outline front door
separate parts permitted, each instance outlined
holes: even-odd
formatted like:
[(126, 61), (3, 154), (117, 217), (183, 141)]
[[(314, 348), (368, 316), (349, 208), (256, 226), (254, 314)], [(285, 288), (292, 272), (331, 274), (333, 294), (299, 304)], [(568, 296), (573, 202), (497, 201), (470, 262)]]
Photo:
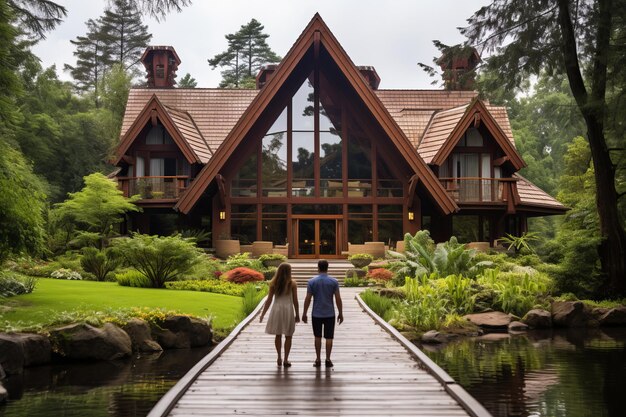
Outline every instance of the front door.
[(340, 254), (338, 253), (339, 243), (338, 235), (340, 219), (334, 219), (298, 218), (294, 220), (295, 241), (296, 245), (295, 255), (299, 258), (311, 258), (336, 257)]

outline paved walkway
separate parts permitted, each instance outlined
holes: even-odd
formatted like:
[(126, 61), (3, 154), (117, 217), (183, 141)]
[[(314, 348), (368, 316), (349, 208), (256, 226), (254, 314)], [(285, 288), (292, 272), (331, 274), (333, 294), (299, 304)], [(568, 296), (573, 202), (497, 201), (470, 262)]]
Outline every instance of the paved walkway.
[[(290, 361), (292, 368), (277, 367), (273, 336), (264, 333), (265, 323), (260, 324), (257, 317), (246, 327), (225, 352), (203, 371), (178, 401), (170, 416), (226, 416), (239, 415), (262, 416), (288, 415), (313, 416), (468, 416), (467, 412), (445, 391), (443, 385), (427, 372), (409, 351), (377, 324), (364, 312), (355, 299), (356, 289), (342, 288), (345, 322), (337, 328), (333, 353), (334, 369), (313, 368), (314, 348), (310, 325), (297, 324)], [(300, 309), (303, 303), (304, 290), (300, 289)]]

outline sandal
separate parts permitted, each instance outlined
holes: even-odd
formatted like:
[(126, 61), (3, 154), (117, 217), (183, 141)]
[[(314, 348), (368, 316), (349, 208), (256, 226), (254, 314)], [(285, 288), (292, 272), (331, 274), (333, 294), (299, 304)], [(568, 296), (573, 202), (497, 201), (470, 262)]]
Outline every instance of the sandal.
[(287, 368), (288, 368), (292, 366), (291, 362), (285, 361), (283, 364), (284, 367)]
[(328, 359), (326, 360), (325, 361), (325, 366), (328, 367), (333, 367), (334, 365), (332, 361)]
[(321, 361), (319, 360), (315, 360), (313, 366), (317, 368), (319, 368), (321, 365)]

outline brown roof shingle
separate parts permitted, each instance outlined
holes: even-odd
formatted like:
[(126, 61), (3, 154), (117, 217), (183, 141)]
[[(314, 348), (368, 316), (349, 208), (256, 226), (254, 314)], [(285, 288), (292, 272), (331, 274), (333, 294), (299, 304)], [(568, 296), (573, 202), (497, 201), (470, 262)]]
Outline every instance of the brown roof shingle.
[(430, 163), (443, 145), (448, 139), (450, 135), (464, 115), (468, 108), (468, 104), (435, 113), (421, 141), (418, 146), (418, 152), (426, 163)]
[(564, 212), (568, 209), (553, 197), (517, 173), (512, 176), (518, 179), (517, 184), (517, 188), (521, 201), (521, 205), (526, 206), (546, 208)]
[(120, 136), (125, 134), (139, 113), (155, 93), (163, 105), (181, 112), (187, 112), (195, 123), (199, 134), (203, 137), (210, 150), (216, 150), (254, 98), (258, 94), (258, 90), (216, 89), (158, 89), (136, 88), (130, 90)]
[(198, 158), (203, 163), (207, 163), (212, 155), (212, 151), (206, 140), (198, 129), (193, 119), (189, 113), (168, 106), (164, 106), (179, 131), (185, 140), (190, 146)]

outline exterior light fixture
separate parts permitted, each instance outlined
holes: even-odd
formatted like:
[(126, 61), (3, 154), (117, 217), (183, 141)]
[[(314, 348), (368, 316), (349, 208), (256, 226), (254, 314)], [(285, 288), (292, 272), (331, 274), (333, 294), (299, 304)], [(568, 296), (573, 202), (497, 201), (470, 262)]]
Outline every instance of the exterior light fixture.
[(408, 211), (408, 219), (409, 221), (413, 221), (414, 219), (414, 212), (412, 211)]
[(219, 219), (221, 220), (225, 220), (226, 218), (226, 212), (222, 210), (222, 211), (219, 212)]

